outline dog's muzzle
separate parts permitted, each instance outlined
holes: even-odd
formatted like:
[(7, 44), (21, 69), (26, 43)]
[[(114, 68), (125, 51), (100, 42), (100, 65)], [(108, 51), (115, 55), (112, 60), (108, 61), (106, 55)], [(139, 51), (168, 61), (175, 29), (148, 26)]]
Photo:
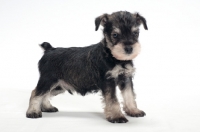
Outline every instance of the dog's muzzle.
[(131, 46), (126, 46), (124, 49), (126, 54), (131, 54), (133, 50), (133, 47)]

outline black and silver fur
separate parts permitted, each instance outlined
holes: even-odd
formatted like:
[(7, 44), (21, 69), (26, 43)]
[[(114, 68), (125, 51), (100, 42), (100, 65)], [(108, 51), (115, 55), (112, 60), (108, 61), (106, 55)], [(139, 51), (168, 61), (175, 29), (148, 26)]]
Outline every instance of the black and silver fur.
[(84, 96), (88, 93), (95, 93), (101, 90), (105, 105), (104, 111), (106, 119), (110, 122), (115, 123), (125, 123), (128, 121), (122, 113), (120, 107), (116, 94), (116, 87), (118, 86), (121, 91), (124, 100), (123, 105), (123, 109), (129, 116), (136, 117), (142, 117), (146, 114), (137, 108), (133, 86), (132, 77), (135, 69), (132, 61), (139, 53), (140, 49), (140, 45), (138, 41), (139, 31), (139, 27), (142, 23), (144, 27), (147, 31), (146, 19), (137, 13), (131, 13), (124, 11), (121, 11), (110, 14), (103, 14), (95, 19), (96, 30), (98, 30), (100, 24), (104, 27), (103, 32), (104, 37), (101, 42), (90, 46), (84, 47), (60, 48), (55, 48), (46, 42), (42, 43), (41, 46), (45, 51), (43, 56), (39, 62), (39, 67), (40, 77), (37, 86), (32, 92), (28, 109), (26, 115), (29, 118), (37, 118), (42, 117), (42, 112), (56, 112), (59, 110), (50, 104), (49, 98), (64, 92), (67, 90), (72, 95), (74, 91)]

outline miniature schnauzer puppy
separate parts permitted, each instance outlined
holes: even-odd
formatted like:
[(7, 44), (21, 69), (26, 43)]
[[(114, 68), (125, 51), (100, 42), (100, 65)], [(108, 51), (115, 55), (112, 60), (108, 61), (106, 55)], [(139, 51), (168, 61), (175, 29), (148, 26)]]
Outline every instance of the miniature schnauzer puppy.
[(115, 123), (125, 123), (128, 121), (121, 111), (120, 105), (116, 96), (116, 87), (118, 86), (121, 91), (123, 99), (123, 109), (127, 115), (134, 117), (141, 117), (145, 116), (145, 112), (137, 108), (133, 86), (132, 78), (135, 70), (132, 60), (139, 54), (141, 46), (138, 41), (139, 33), (139, 26), (143, 24), (144, 29), (148, 30), (145, 18), (137, 13), (132, 13), (124, 11), (121, 11), (110, 14), (103, 14), (95, 19), (96, 32), (101, 24), (103, 27), (103, 33), (104, 37), (101, 42), (85, 47), (59, 48), (55, 48), (46, 42), (42, 43), (41, 46), (45, 51), (43, 56), (39, 62), (39, 66), (40, 77), (36, 87), (32, 92), (30, 99), (29, 106), (26, 115), (29, 118), (37, 118), (42, 117), (42, 112), (57, 112), (58, 110), (56, 107), (52, 106), (49, 100), (50, 97), (55, 96), (66, 91), (66, 90), (72, 95), (74, 91), (84, 96), (86, 94), (101, 91), (105, 105), (104, 111), (106, 119), (110, 122)]

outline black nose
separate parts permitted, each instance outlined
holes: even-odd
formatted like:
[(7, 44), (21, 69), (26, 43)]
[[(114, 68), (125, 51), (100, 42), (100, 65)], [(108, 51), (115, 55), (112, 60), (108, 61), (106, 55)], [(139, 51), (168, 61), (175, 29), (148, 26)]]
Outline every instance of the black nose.
[(127, 54), (131, 54), (133, 49), (132, 47), (125, 47), (124, 49)]

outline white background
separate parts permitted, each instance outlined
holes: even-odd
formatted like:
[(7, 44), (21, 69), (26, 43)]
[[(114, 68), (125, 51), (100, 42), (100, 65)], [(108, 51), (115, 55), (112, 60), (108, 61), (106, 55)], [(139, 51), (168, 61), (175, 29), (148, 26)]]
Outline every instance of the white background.
[[(1, 81), (0, 86), (0, 128), (2, 132), (8, 132), (15, 131), (19, 132), (62, 131), (116, 131), (155, 132), (200, 132), (200, 80), (200, 25), (200, 1), (196, 0), (178, 0), (174, 1), (170, 0), (100, 0), (96, 1), (88, 0), (83, 1), (79, 0), (31, 0), (0, 0), (0, 56), (1, 60), (0, 69), (0, 77)], [(140, 12), (146, 19), (149, 30), (145, 31), (141, 25), (140, 42), (142, 46), (142, 52), (134, 61), (137, 71), (134, 79), (135, 89), (137, 96), (138, 107), (146, 112), (147, 115), (143, 118), (135, 118), (127, 117), (129, 122), (125, 124), (112, 124), (106, 121), (104, 118), (100, 94), (91, 95), (84, 97), (77, 95), (72, 96), (67, 93), (58, 96), (52, 99), (52, 103), (61, 111), (57, 113), (43, 113), (43, 118), (39, 119), (26, 119), (25, 114), (31, 92), (35, 87), (39, 77), (37, 66), (38, 61), (43, 53), (42, 49), (37, 45), (45, 41), (50, 42), (53, 46), (58, 47), (85, 46), (99, 42), (103, 37), (101, 29), (95, 32), (94, 18), (104, 13), (110, 13), (120, 10), (132, 12)]]

